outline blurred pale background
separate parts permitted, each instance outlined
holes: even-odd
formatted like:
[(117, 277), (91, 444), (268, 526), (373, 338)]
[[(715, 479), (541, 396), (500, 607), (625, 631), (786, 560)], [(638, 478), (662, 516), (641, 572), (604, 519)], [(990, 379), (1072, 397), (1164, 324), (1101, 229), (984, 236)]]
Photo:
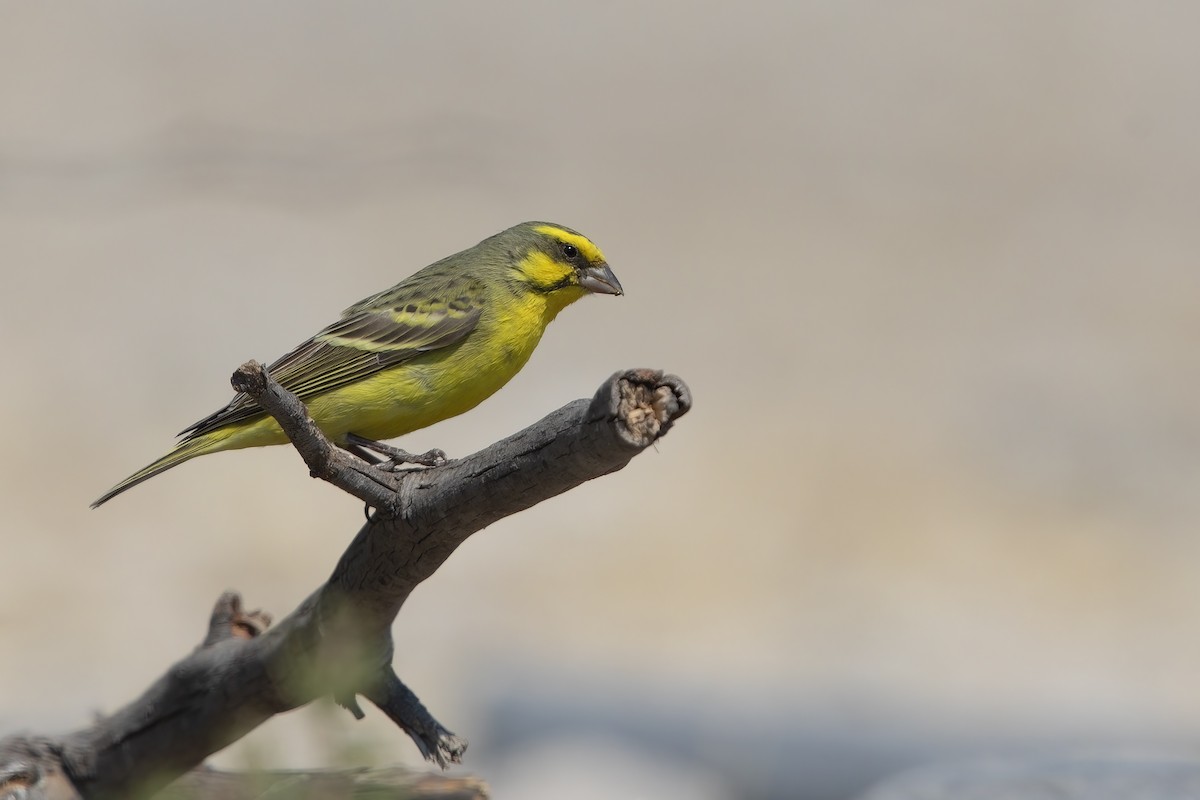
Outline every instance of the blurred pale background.
[[(0, 411), (3, 582), (0, 586), (0, 730), (66, 731), (129, 700), (200, 639), (212, 601), (228, 586), (281, 615), (322, 581), (362, 520), (358, 503), (311, 479), (289, 448), (202, 458), (91, 512), (87, 502), (170, 446), (174, 433), (228, 400), (228, 374), (247, 358), (273, 359), (360, 298), (515, 221), (541, 217), (582, 229), (604, 247), (629, 296), (593, 299), (565, 312), (521, 376), (475, 412), (402, 440), (404, 447), (467, 454), (528, 424), (627, 366), (673, 370), (692, 385), (697, 407), (662, 444), (627, 468), (476, 535), (412, 599), (397, 622), (398, 671), (447, 725), (472, 740), (466, 763), (503, 797), (843, 798), (894, 767), (949, 755), (1061, 744), (1200, 747), (1200, 642), (1192, 635), (1200, 604), (1200, 397), (1200, 146), (1200, 7), (1190, 3), (1032, 2), (969, 3), (907, 3), (205, 3), (5, 4), (0, 32), (0, 325), (6, 352)], [(224, 765), (418, 764), (415, 748), (373, 709), (364, 723), (332, 708), (309, 708), (272, 721), (217, 759)]]

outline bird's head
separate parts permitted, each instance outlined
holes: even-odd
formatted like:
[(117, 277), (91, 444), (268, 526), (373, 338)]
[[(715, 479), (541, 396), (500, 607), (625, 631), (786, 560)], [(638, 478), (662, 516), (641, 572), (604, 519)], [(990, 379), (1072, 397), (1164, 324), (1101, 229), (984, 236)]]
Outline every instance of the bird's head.
[(608, 265), (601, 250), (587, 237), (564, 226), (541, 222), (528, 222), (517, 226), (501, 235), (510, 235), (514, 243), (510, 253), (516, 278), (536, 292), (552, 297), (557, 305), (564, 306), (588, 293), (622, 295), (624, 289)]

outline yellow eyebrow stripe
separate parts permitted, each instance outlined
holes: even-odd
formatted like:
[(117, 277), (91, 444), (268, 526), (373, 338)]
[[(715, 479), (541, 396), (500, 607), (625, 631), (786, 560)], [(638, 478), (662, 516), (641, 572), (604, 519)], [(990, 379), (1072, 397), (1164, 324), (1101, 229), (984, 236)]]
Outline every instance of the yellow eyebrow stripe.
[(536, 232), (554, 237), (561, 241), (574, 245), (586, 259), (589, 263), (607, 261), (599, 248), (586, 237), (551, 225), (540, 225), (534, 229)]

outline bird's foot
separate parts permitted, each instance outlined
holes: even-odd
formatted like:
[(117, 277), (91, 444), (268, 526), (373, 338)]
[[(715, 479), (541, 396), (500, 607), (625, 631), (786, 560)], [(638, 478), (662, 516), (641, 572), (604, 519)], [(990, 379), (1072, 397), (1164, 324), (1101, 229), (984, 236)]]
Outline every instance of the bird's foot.
[(392, 471), (398, 471), (406, 464), (411, 464), (429, 467), (443, 466), (448, 460), (444, 451), (435, 448), (419, 454), (410, 453), (395, 447), (395, 453), (379, 465), (381, 468)]
[[(404, 464), (412, 464), (429, 467), (441, 466), (448, 460), (444, 451), (435, 448), (420, 454), (415, 454), (387, 444), (348, 433), (346, 439), (350, 451), (370, 461), (380, 468), (391, 471), (398, 471)], [(385, 456), (385, 460), (379, 461), (372, 456), (376, 453)]]

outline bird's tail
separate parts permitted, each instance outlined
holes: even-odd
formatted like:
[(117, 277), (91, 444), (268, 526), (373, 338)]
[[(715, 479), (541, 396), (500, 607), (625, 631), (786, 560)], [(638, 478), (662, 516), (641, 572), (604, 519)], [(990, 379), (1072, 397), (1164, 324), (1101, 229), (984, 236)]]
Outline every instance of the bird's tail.
[(144, 468), (126, 478), (91, 504), (91, 508), (96, 508), (125, 491), (157, 475), (196, 457), (220, 449), (219, 444), (226, 437), (209, 435), (180, 442), (173, 450)]

